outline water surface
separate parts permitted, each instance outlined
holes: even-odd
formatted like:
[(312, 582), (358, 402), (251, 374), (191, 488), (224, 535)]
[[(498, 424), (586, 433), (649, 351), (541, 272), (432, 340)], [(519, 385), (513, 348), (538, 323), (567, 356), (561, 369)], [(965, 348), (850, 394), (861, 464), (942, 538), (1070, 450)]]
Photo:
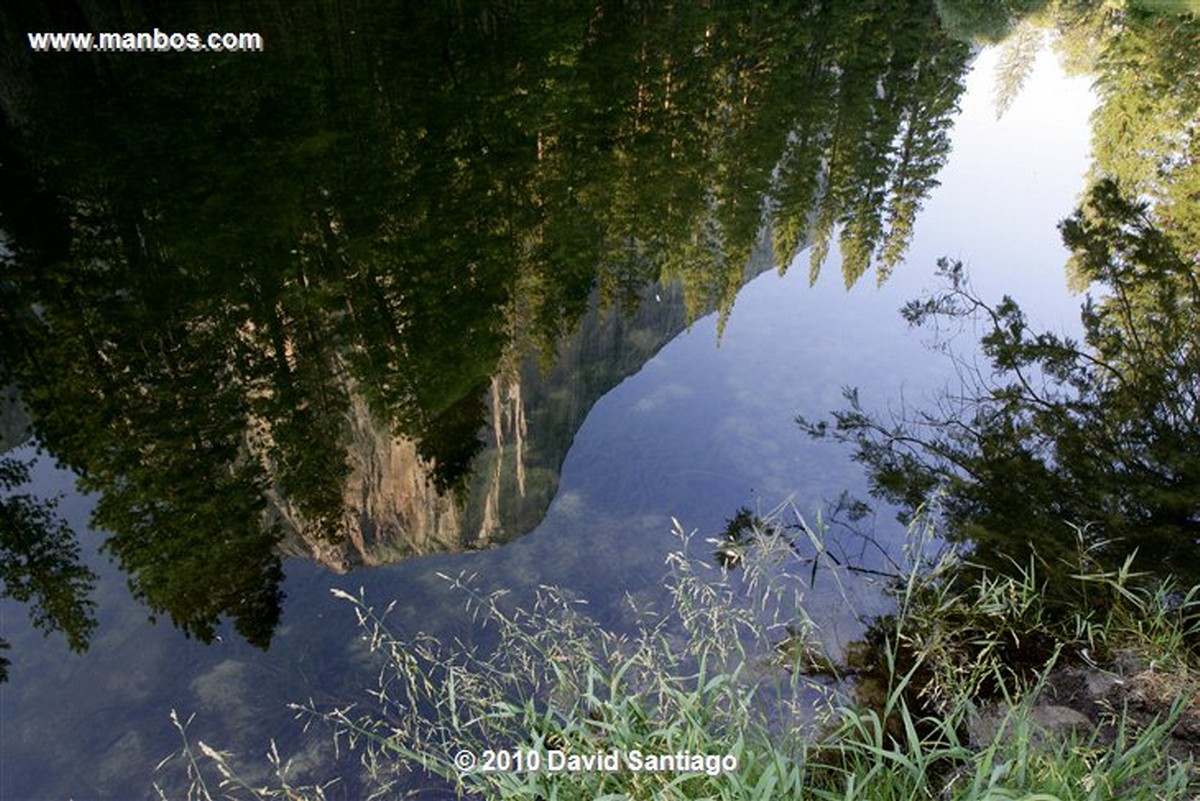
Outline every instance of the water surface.
[[(1057, 222), (1073, 209), (1087, 168), (1087, 116), (1094, 102), (1085, 78), (1067, 79), (1047, 53), (1006, 115), (997, 121), (991, 98), (995, 58), (926, 33), (946, 83), (890, 112), (937, 115), (936, 181), (916, 195), (909, 232), (872, 228), (854, 205), (904, 199), (859, 186), (872, 160), (828, 162), (830, 144), (797, 145), (831, 119), (867, 141), (896, 132), (853, 118), (873, 94), (844, 84), (831, 102), (781, 95), (793, 52), (820, 60), (819, 33), (741, 20), (682, 91), (679, 116), (620, 116), (572, 129), (592, 99), (573, 92), (561, 119), (537, 92), (571, 74), (592, 92), (605, 87), (599, 44), (539, 62), (484, 48), (493, 62), (466, 54), (454, 81), (393, 87), (361, 103), (363, 119), (298, 136), (262, 129), (263, 152), (232, 125), (230, 170), (251, 169), (256, 198), (229, 194), (242, 183), (215, 169), (202, 174), (220, 130), (176, 145), (172, 128), (133, 131), (140, 144), (63, 191), (76, 205), (72, 254), (44, 246), (28, 230), (20, 288), (45, 311), (19, 329), (42, 367), (21, 372), (36, 439), (7, 454), (32, 463), (37, 493), (63, 495), (58, 511), (81, 536), (81, 563), (95, 573), (93, 625), (82, 654), (30, 626), (23, 604), (1, 602), (12, 677), (3, 687), (2, 797), (146, 797), (151, 767), (177, 745), (167, 713), (195, 714), (193, 735), (255, 760), (271, 737), (323, 770), (335, 764), (327, 738), (302, 736), (284, 705), (311, 697), (325, 704), (360, 698), (371, 679), (348, 607), (328, 594), (335, 587), (396, 605), (394, 625), (470, 637), (471, 625), (436, 573), (479, 572), (485, 585), (519, 589), (558, 583), (584, 595), (602, 620), (620, 621), (625, 597), (658, 600), (673, 519), (710, 536), (742, 505), (765, 511), (787, 501), (810, 516), (865, 480), (844, 449), (804, 439), (793, 418), (838, 407), (844, 385), (878, 406), (927, 399), (954, 374), (895, 313), (905, 300), (935, 287), (934, 264), (942, 254), (966, 259), (982, 293), (1014, 292), (1046, 326), (1075, 331), (1077, 299), (1066, 292)], [(845, 597), (819, 585), (808, 602), (831, 646), (856, 634), (860, 616), (884, 608), (877, 587), (864, 582)], [(742, 44), (771, 30), (779, 70), (760, 95)], [(670, 110), (662, 63), (630, 56), (643, 72), (618, 73)], [(318, 74), (371, 95), (351, 46), (347, 64)], [(190, 178), (158, 193), (115, 176), (157, 181), (165, 157)], [(704, 77), (748, 97), (689, 97)], [(903, 535), (882, 509), (875, 536), (893, 548)], [(816, 202), (778, 164), (834, 191)], [(812, 284), (810, 244), (833, 242)], [(403, 121), (394, 99), (423, 102), (421, 119)], [(296, 173), (333, 149), (357, 153)], [(536, 38), (514, 42), (539, 54), (559, 51)], [(672, 22), (724, 31), (728, 19)], [(55, 286), (55, 263), (75, 271)], [(230, 116), (247, 86), (232, 86)], [(703, 108), (712, 129), (691, 130)], [(386, 37), (377, 53), (399, 59)], [(530, 78), (526, 63), (553, 65)]]

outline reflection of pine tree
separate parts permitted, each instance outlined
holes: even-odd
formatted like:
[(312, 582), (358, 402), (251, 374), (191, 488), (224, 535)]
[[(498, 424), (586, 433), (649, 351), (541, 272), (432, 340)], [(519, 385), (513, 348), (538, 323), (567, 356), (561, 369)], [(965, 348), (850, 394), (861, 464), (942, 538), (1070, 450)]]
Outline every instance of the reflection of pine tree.
[(1156, 203), (1156, 215), (1166, 227), (1180, 231), (1190, 243), (1200, 242), (1200, 97), (1200, 19), (1193, 15), (1175, 16), (1132, 10), (1108, 26), (1097, 50), (1095, 81), (1101, 103), (1093, 119), (1093, 179), (1109, 177), (1119, 182), (1125, 191), (1149, 198)]
[(957, 108), (968, 51), (964, 45), (949, 40), (940, 31), (938, 19), (929, 4), (917, 2), (867, 10), (852, 2), (831, 5), (814, 28), (806, 71), (793, 81), (804, 90), (796, 95), (803, 110), (802, 124), (792, 130), (773, 180), (771, 217), (776, 258), (785, 263), (805, 241), (810, 241), (810, 280), (815, 281), (827, 256), (835, 226), (842, 226), (839, 238), (844, 279), (849, 288), (874, 265), (881, 281), (901, 259), (911, 237), (914, 219), (948, 153), (950, 120)]
[[(1049, 0), (990, 0), (984, 3), (977, 0), (936, 0), (936, 7), (943, 27), (949, 35), (963, 42), (978, 42), (992, 44), (1002, 41), (1020, 20), (1030, 14), (1038, 12), (1048, 4)], [(1067, 1), (1064, 6), (1086, 5)]]
[[(1093, 163), (1089, 181), (1116, 180), (1126, 193), (1154, 201), (1156, 218), (1164, 228), (1181, 231), (1183, 241), (1200, 241), (1200, 215), (1195, 198), (1200, 188), (1196, 135), (1197, 110), (1200, 106), (1200, 52), (1195, 46), (1200, 30), (1195, 14), (1152, 12), (1138, 4), (1078, 3), (1059, 0), (1023, 19), (1006, 42), (997, 75), (997, 104), (1000, 111), (1012, 100), (1032, 66), (1044, 29), (1054, 30), (1054, 46), (1069, 73), (1090, 75), (1101, 101), (1092, 119)], [(1087, 276), (1073, 272), (1069, 264), (1068, 279), (1078, 291), (1086, 288)], [(1008, 9), (1011, 23), (1022, 3)]]
[(936, 176), (949, 156), (951, 123), (962, 91), (963, 52), (940, 45), (936, 37), (915, 38), (913, 43), (918, 49), (910, 67), (906, 67), (907, 78), (905, 90), (898, 93), (900, 108), (900, 131), (894, 143), (894, 164), (885, 212), (885, 237), (879, 250), (880, 278), (884, 277), (901, 261), (913, 234), (913, 224), (923, 201), (938, 183)]
[[(278, 614), (280, 568), (262, 496), (278, 497), (332, 539), (346, 526), (347, 406), (357, 392), (394, 434), (414, 442), (439, 492), (469, 486), (492, 377), (528, 352), (551, 353), (587, 310), (592, 292), (628, 311), (649, 282), (678, 278), (692, 318), (715, 308), (727, 315), (767, 215), (781, 261), (802, 245), (815, 204), (819, 241), (840, 224), (847, 271), (855, 279), (875, 261), (899, 262), (917, 209), (939, 165), (966, 51), (939, 34), (931, 0), (893, 4), (795, 2), (749, 9), (729, 4), (555, 5), (534, 11), (412, 4), (388, 9), (390, 25), (354, 23), (355, 39), (341, 39), (314, 8), (295, 9), (290, 29), (271, 33), (280, 46), (254, 59), (64, 60), (38, 71), (20, 41), (2, 85), (21, 85), (21, 127), (10, 126), (0, 143), (30, 164), (20, 193), (4, 190), (6, 221), (23, 254), (6, 274), (3, 356), (19, 379), (45, 445), (102, 495), (96, 518), (145, 603), (197, 636), (209, 637), (221, 616), (231, 617), (253, 642), (265, 645)], [(174, 9), (176, 29), (237, 28), (233, 18), (213, 26), (201, 8)], [(26, 31), (56, 27), (39, 4), (18, 3)], [(18, 212), (30, 196), (41, 219)]]
[(1036, 58), (1042, 47), (1044, 40), (1044, 31), (1028, 19), (1021, 22), (1002, 44), (1000, 56), (996, 70), (995, 105), (998, 119), (1006, 112), (1016, 98), (1032, 71)]

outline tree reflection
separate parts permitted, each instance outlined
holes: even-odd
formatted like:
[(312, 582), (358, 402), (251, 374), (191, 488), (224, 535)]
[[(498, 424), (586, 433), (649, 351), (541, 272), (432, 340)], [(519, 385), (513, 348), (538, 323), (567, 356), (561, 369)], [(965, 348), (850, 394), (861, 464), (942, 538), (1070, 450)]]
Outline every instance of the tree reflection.
[(1007, 296), (994, 306), (973, 293), (960, 263), (942, 263), (949, 287), (934, 298), (912, 303), (903, 311), (912, 324), (931, 324), (947, 318), (969, 318), (984, 325), (982, 344), (991, 372), (960, 364), (964, 390), (944, 397), (938, 409), (887, 421), (865, 411), (853, 391), (849, 408), (834, 415), (834, 426), (800, 419), (810, 434), (848, 441), (868, 470), (874, 494), (900, 505), (906, 515), (940, 495), (946, 536), (972, 544), (978, 563), (1002, 571), (1037, 554), (1058, 576), (1075, 557), (1075, 526), (1084, 526), (1089, 554), (1113, 568), (1136, 550), (1155, 560), (1155, 571), (1197, 581), (1196, 551), (1200, 536), (1200, 316), (1200, 227), (1195, 196), (1198, 166), (1195, 111), (1200, 105), (1194, 74), (1200, 58), (1195, 17), (1153, 14), (1143, 10), (1062, 2), (1047, 4), (1032, 21), (1060, 29), (1059, 49), (1071, 67), (1093, 73), (1102, 103), (1093, 116), (1094, 158), (1085, 202), (1060, 228), (1069, 251), (1068, 278), (1079, 288), (1095, 287), (1101, 294), (1083, 307), (1084, 343), (1030, 329), (1017, 303)]
[[(79, 545), (70, 526), (56, 514), (56, 501), (39, 498), (30, 493), (17, 491), (30, 482), (30, 465), (12, 457), (0, 458), (0, 553), (0, 580), (4, 583), (0, 595), (27, 604), (32, 624), (47, 634), (61, 631), (72, 651), (86, 650), (96, 623), (90, 594), (96, 578), (95, 574), (81, 563)], [(8, 679), (9, 660), (0, 655), (0, 683)], [(8, 642), (0, 638), (0, 650), (8, 650)]]
[(969, 318), (983, 325), (982, 349), (992, 369), (966, 371), (969, 382), (962, 395), (948, 396), (939, 409), (897, 421), (883, 421), (864, 411), (853, 392), (850, 409), (835, 413), (835, 426), (801, 421), (813, 436), (832, 435), (855, 446), (855, 457), (866, 466), (874, 494), (900, 505), (908, 516), (939, 496), (946, 537), (971, 544), (976, 563), (1002, 572), (1038, 556), (1054, 577), (1071, 568), (1076, 526), (1083, 526), (1090, 557), (1113, 569), (1137, 550), (1153, 560), (1154, 571), (1196, 581), (1200, 518), (1200, 294), (1195, 258), (1175, 235), (1155, 225), (1146, 202), (1125, 198), (1116, 183), (1105, 179), (1092, 188), (1083, 206), (1061, 227), (1078, 269), (1106, 292), (1083, 307), (1084, 343), (1030, 328), (1017, 303), (1008, 297), (992, 306), (973, 293), (960, 263), (942, 262), (949, 288), (933, 297), (908, 304), (903, 314), (917, 326), (948, 318)]
[[(1, 11), (8, 48), (0, 96), (5, 116), (0, 214), (15, 247), (3, 280), (3, 377), (19, 383), (40, 442), (99, 496), (94, 523), (110, 533), (106, 545), (148, 607), (204, 640), (226, 616), (249, 641), (265, 647), (280, 616), (280, 530), (298, 522), (331, 542), (355, 534), (346, 488), (364, 413), (413, 447), (439, 498), (469, 492), (497, 375), (517, 376), (526, 358), (547, 360), (595, 302), (631, 311), (647, 284), (679, 282), (690, 319), (715, 308), (728, 315), (752, 250), (768, 227), (783, 267), (809, 239), (815, 241), (814, 279), (838, 225), (847, 287), (875, 266), (881, 276), (902, 260), (916, 213), (948, 151), (948, 132), (970, 51), (942, 33), (932, 0), (793, 4), (751, 8), (725, 4), (558, 4), (551, 10), (477, 4), (361, 4), (333, 27), (319, 2), (277, 12), (289, 25), (272, 27), (269, 16), (216, 15), (210, 3), (76, 12), (17, 1)], [(260, 30), (271, 45), (265, 54), (50, 57), (28, 51), (23, 32), (64, 27), (76, 29)]]

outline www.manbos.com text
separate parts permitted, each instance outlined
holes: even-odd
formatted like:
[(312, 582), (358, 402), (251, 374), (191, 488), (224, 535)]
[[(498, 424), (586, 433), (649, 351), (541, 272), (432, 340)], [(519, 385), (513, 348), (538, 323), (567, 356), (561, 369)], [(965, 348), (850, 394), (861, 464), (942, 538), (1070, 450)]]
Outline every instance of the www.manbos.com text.
[(167, 32), (156, 28), (151, 31), (115, 33), (49, 32), (29, 32), (27, 36), (30, 49), (38, 52), (262, 52), (264, 45), (262, 34), (252, 32), (215, 32), (204, 34), (193, 32)]

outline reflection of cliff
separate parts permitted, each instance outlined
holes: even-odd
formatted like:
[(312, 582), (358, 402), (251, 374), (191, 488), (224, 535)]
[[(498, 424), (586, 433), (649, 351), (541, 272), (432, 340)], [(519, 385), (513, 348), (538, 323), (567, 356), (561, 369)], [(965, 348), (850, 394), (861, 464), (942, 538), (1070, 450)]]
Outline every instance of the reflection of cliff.
[(453, 497), (438, 490), (430, 474), (430, 466), (421, 459), (414, 441), (390, 435), (387, 427), (372, 414), (360, 394), (351, 393), (347, 460), (351, 471), (345, 483), (343, 520), (337, 537), (307, 522), (295, 505), (275, 491), (269, 493), (269, 510), (284, 524), (279, 549), (286, 555), (309, 557), (338, 572), (361, 565), (377, 565), (415, 554), (460, 550), (464, 545), (460, 533), (460, 511)]
[[(98, 497), (92, 522), (149, 606), (202, 636), (229, 614), (267, 642), (278, 588), (277, 530), (285, 553), (312, 555), (335, 568), (384, 562), (405, 554), (500, 543), (534, 527), (556, 490), (559, 467), (590, 405), (706, 309), (728, 311), (765, 224), (780, 262), (789, 262), (811, 228), (815, 268), (838, 229), (847, 281), (900, 259), (916, 212), (943, 161), (967, 49), (941, 33), (932, 3), (815, 3), (748, 9), (671, 4), (477, 16), (437, 5), (369, 2), (330, 19), (302, 3), (284, 28), (263, 31), (274, 45), (255, 59), (182, 59), (165, 66), (127, 58), (45, 59), (30, 51), (20, 31), (61, 29), (63, 20), (44, 3), (15, 2), (21, 22), (0, 33), (15, 56), (0, 63), (0, 216), (13, 246), (3, 260), (0, 360), (22, 392), (40, 443)], [(162, 30), (259, 30), (267, 22), (203, 4), (153, 4)], [(87, 15), (95, 28), (133, 29), (145, 22), (130, 3), (120, 13)], [(228, 578), (232, 563), (250, 568), (218, 600), (210, 577)], [(655, 279), (683, 290), (662, 290), (635, 291)], [(369, 24), (385, 5), (392, 25)], [(625, 315), (602, 303), (620, 298)]]
[[(557, 490), (559, 471), (576, 433), (593, 404), (607, 391), (640, 368), (687, 325), (683, 289), (677, 285), (647, 287), (632, 313), (618, 307), (602, 308), (596, 296), (574, 331), (560, 341), (551, 366), (528, 354), (511, 374), (494, 377), (489, 393), (490, 419), (481, 434), (485, 447), (474, 460), (470, 482), (463, 492), (438, 489), (414, 441), (390, 434), (387, 427), (372, 415), (363, 399), (353, 392), (348, 424), (348, 463), (352, 471), (345, 483), (343, 529), (336, 538), (305, 522), (303, 514), (275, 492), (270, 495), (272, 514), (282, 520), (284, 535), (279, 547), (287, 555), (309, 557), (336, 571), (388, 563), (412, 555), (486, 547), (513, 539), (536, 528)], [(770, 266), (768, 257), (753, 259), (746, 273), (747, 280)]]
[(463, 525), (482, 543), (503, 542), (536, 527), (557, 490), (559, 471), (576, 433), (594, 402), (621, 380), (634, 373), (687, 325), (683, 291), (677, 284), (666, 287), (655, 285), (642, 293), (638, 307), (629, 314), (618, 308), (601, 309), (594, 298), (573, 333), (560, 342), (552, 365), (540, 365), (534, 357), (525, 358), (515, 379), (496, 381), (492, 395), (493, 427), (486, 434), (488, 448), (478, 456)]

